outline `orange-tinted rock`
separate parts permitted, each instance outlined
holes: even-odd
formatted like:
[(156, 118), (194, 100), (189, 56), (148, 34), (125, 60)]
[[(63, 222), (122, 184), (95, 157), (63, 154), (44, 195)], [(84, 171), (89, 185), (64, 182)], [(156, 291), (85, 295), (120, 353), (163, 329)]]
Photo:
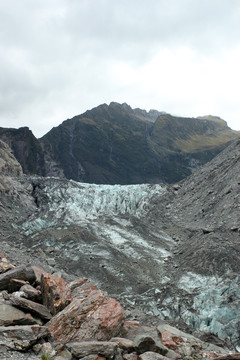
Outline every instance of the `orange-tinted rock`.
[(116, 300), (105, 297), (103, 292), (97, 289), (96, 285), (88, 281), (84, 281), (76, 287), (77, 291), (73, 292), (74, 297), (71, 303), (63, 310), (52, 318), (48, 324), (48, 328), (51, 334), (54, 336), (55, 340), (65, 343), (80, 341), (95, 340), (105, 341), (110, 339), (117, 334), (124, 318), (124, 311), (120, 304)]
[(90, 295), (93, 291), (98, 291), (98, 289), (97, 285), (96, 285), (85, 278), (81, 278), (74, 281), (69, 284), (71, 292), (72, 298), (75, 299), (75, 298), (79, 299), (83, 299)]
[(183, 342), (184, 342), (183, 338), (179, 336), (173, 335), (172, 338), (174, 342), (178, 345), (182, 343)]
[(42, 274), (41, 277), (41, 284), (40, 282), (42, 296), (42, 300), (43, 304), (47, 307), (52, 315), (56, 315), (60, 311), (64, 309), (71, 301), (71, 292), (69, 287), (67, 283), (61, 278), (53, 275), (47, 274)]
[[(162, 331), (160, 332), (161, 334), (162, 344), (164, 345), (168, 348), (172, 350), (176, 350), (177, 349), (177, 345), (176, 343), (173, 339), (173, 335), (170, 333), (166, 331)], [(176, 335), (175, 338), (177, 338)]]

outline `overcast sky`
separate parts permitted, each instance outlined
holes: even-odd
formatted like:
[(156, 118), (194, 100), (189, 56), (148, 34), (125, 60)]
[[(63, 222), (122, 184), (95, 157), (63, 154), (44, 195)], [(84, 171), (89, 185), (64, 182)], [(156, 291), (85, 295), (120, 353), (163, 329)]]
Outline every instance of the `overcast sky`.
[(225, 120), (232, 129), (240, 130), (240, 0), (0, 0), (0, 127), (17, 127), (28, 126), (38, 138), (65, 120), (103, 103), (118, 102), (125, 102), (134, 108), (153, 109), (170, 113), (175, 115), (192, 117), (211, 114), (219, 116)]

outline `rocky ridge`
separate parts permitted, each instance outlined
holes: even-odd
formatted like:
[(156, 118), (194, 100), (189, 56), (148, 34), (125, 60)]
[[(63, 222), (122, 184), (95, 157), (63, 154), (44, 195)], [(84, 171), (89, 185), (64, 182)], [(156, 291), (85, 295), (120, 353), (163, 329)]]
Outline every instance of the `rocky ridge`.
[(30, 129), (25, 127), (17, 129), (0, 128), (0, 138), (11, 147), (25, 174), (34, 174), (42, 176), (55, 176), (88, 183), (111, 184), (170, 183), (178, 182), (189, 175), (197, 168), (211, 159), (229, 144), (240, 136), (239, 132), (231, 130), (225, 121), (219, 118), (211, 116), (199, 118), (182, 118), (154, 110), (147, 111), (140, 109), (132, 109), (129, 105), (113, 102), (108, 105), (103, 104), (71, 119), (66, 120), (39, 139), (35, 138)]

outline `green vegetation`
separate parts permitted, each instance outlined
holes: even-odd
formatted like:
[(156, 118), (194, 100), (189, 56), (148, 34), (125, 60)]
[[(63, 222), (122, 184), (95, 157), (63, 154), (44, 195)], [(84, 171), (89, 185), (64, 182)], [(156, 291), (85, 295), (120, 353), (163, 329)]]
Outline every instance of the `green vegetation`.
[(51, 355), (49, 354), (44, 353), (42, 354), (41, 355), (41, 360), (50, 360), (51, 359)]
[(25, 173), (36, 173), (42, 175), (46, 175), (43, 151), (62, 168), (66, 177), (70, 179), (92, 183), (123, 184), (143, 183), (148, 182), (152, 183), (161, 182), (174, 183), (191, 174), (194, 168), (209, 161), (232, 141), (240, 136), (240, 132), (232, 131), (222, 119), (210, 116), (199, 118), (182, 118), (156, 112), (156, 121), (148, 113), (138, 109), (133, 110), (126, 104), (111, 103), (109, 106), (104, 104), (64, 122), (49, 132), (38, 141), (28, 128), (12, 129), (0, 129), (0, 138), (10, 144)]

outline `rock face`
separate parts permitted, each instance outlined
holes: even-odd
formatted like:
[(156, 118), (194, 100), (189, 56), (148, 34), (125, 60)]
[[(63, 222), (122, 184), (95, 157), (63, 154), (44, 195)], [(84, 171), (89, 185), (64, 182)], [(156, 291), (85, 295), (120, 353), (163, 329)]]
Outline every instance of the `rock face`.
[(45, 174), (43, 152), (41, 146), (39, 142), (32, 133), (27, 127), (21, 127), (23, 128), (16, 129), (0, 128), (0, 139), (9, 145), (19, 163), (20, 163), (25, 174), (33, 173), (37, 173), (42, 176), (46, 175)]
[(108, 340), (112, 337), (117, 334), (124, 318), (124, 311), (120, 304), (116, 300), (105, 297), (102, 291), (97, 289), (96, 285), (87, 280), (76, 284), (80, 286), (75, 287), (76, 283), (71, 285), (74, 287), (72, 302), (62, 311), (52, 318), (48, 325), (49, 332), (55, 337), (55, 339), (64, 343), (77, 341), (92, 340)]
[(14, 176), (18, 176), (22, 175), (22, 170), (21, 166), (14, 157), (10, 148), (7, 144), (0, 140), (0, 171), (1, 175)]
[(42, 299), (43, 303), (49, 310), (52, 315), (56, 315), (59, 311), (63, 310), (71, 301), (71, 293), (70, 289), (68, 285), (63, 279), (56, 276), (51, 275), (43, 275), (42, 273), (40, 286), (41, 286)]

